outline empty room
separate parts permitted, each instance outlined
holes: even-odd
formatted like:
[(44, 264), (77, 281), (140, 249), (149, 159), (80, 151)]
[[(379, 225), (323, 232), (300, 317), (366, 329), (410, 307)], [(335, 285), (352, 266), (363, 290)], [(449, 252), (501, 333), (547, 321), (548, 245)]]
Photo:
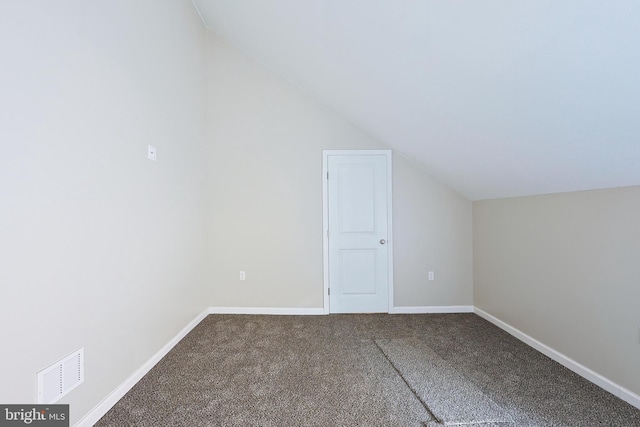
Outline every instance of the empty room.
[(0, 362), (0, 425), (39, 425), (44, 414), (70, 426), (597, 426), (640, 426), (640, 4), (633, 0), (594, 1), (276, 0), (39, 0), (0, 2)]

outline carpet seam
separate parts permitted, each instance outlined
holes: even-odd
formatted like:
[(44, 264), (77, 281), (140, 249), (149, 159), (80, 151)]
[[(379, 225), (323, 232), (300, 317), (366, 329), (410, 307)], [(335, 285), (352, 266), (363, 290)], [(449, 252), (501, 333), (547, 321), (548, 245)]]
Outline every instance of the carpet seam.
[[(463, 373), (459, 372), (456, 369), (456, 372), (459, 376), (477, 387), (484, 396), (507, 414), (511, 421), (501, 421), (473, 422), (467, 423), (463, 422), (455, 423), (449, 423), (442, 421), (438, 421), (442, 424), (448, 426), (467, 426), (480, 425), (489, 423), (493, 423), (511, 425), (515, 423), (513, 416), (510, 410), (505, 409), (502, 405), (498, 404), (495, 400), (477, 385), (473, 380)], [(432, 347), (430, 346), (428, 347), (438, 356), (446, 362), (448, 362), (444, 355)]]
[[(430, 416), (435, 419), (437, 423), (444, 425), (443, 420), (436, 416), (427, 405), (421, 398), (417, 393), (417, 392), (409, 383), (398, 368), (395, 365), (384, 351), (378, 344), (375, 339), (372, 339), (373, 344), (377, 347), (387, 361), (395, 371), (399, 377), (400, 377), (407, 387), (421, 404)], [(424, 425), (428, 425), (425, 422)]]

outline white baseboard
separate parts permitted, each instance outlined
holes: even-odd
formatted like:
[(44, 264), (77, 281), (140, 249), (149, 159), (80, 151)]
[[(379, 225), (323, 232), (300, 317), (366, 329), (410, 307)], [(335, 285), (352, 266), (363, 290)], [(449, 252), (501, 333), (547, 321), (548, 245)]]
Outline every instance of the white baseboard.
[(200, 314), (186, 326), (174, 337), (136, 371), (113, 391), (85, 416), (74, 425), (74, 427), (91, 427), (97, 422), (147, 373), (183, 338), (209, 314), (207, 309)]
[(209, 307), (208, 312), (210, 314), (250, 314), (273, 315), (324, 315), (325, 313), (323, 308), (281, 308), (259, 307)]
[(415, 306), (413, 307), (394, 307), (389, 310), (389, 314), (425, 314), (448, 313), (474, 313), (474, 306)]
[[(280, 308), (258, 307), (209, 307), (209, 314), (248, 314), (271, 315), (324, 315), (326, 314), (323, 308)], [(474, 306), (419, 306), (417, 307), (394, 307), (389, 310), (389, 314), (415, 314), (438, 313), (474, 313)]]
[(476, 307), (474, 312), (481, 317), (494, 324), (520, 340), (593, 383), (639, 409), (640, 409), (640, 396), (632, 392), (570, 358), (530, 336), (499, 319)]

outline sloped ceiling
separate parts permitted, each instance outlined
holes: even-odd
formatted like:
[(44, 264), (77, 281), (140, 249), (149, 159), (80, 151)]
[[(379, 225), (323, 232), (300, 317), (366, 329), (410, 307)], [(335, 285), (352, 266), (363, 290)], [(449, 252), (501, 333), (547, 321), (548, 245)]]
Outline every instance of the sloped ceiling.
[(640, 3), (636, 0), (487, 0), (193, 0), (207, 27), (238, 48), (303, 89), (370, 134), (423, 166), (430, 174), (473, 200), (635, 185), (640, 185)]

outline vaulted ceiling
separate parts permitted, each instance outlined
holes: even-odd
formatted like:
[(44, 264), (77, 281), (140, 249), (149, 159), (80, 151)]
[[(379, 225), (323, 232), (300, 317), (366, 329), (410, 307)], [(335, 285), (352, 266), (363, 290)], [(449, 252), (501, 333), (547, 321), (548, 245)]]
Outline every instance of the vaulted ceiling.
[(250, 56), (258, 60), (376, 138), (420, 164), (427, 172), (472, 200), (635, 185), (640, 185), (640, 3), (636, 0), (485, 0), (193, 0), (207, 27)]

